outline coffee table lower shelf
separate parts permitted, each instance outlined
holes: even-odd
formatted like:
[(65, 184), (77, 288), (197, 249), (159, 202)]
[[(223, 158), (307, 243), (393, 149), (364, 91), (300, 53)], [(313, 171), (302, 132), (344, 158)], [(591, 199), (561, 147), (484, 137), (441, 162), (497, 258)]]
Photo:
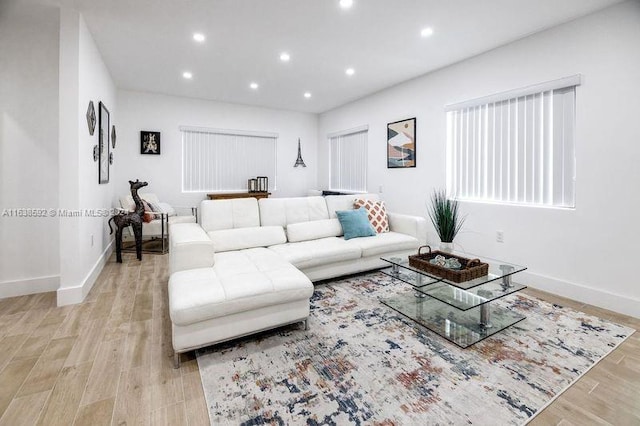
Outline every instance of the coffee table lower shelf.
[(489, 302), (474, 308), (462, 311), (422, 293), (414, 291), (410, 291), (385, 299), (381, 299), (382, 303), (408, 318), (461, 347), (466, 348), (521, 321), (526, 317), (515, 312), (498, 306), (494, 303)]

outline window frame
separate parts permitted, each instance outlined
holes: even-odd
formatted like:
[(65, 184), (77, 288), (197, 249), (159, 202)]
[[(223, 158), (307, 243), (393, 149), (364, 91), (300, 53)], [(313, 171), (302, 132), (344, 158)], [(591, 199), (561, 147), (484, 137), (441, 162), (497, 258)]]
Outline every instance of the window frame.
[[(330, 191), (335, 191), (353, 193), (367, 193), (368, 165), (368, 136), (369, 126), (367, 125), (356, 127), (345, 130), (329, 133), (327, 139), (329, 146), (329, 184), (328, 186)], [(340, 188), (333, 188), (333, 181), (334, 166), (333, 161), (333, 140), (337, 138), (343, 138), (349, 136), (356, 135), (359, 134), (364, 134), (366, 138), (364, 142), (364, 153), (362, 157), (363, 171), (363, 176), (361, 176), (363, 187), (362, 189)]]
[[(228, 129), (201, 127), (187, 126), (180, 126), (179, 130), (181, 134), (181, 187), (182, 193), (228, 193), (239, 192), (249, 190), (246, 186), (235, 189), (186, 189), (185, 179), (186, 145), (185, 137), (187, 133), (201, 133), (220, 136), (223, 135), (234, 137), (262, 138), (270, 140), (273, 144), (273, 178), (269, 176), (269, 190), (277, 190), (278, 163), (277, 158), (279, 133), (246, 130)], [(246, 179), (256, 176), (249, 175)]]
[[(582, 75), (576, 75), (452, 104), (445, 106), (446, 132), (446, 186), (449, 197), (466, 202), (548, 208), (575, 209), (577, 181), (576, 163), (577, 153), (576, 120), (578, 87), (582, 81)], [(554, 160), (554, 151), (544, 152), (549, 149), (561, 149), (563, 157), (568, 147), (570, 153), (560, 162)], [(560, 179), (561, 184), (548, 186), (548, 176), (552, 181)], [(554, 106), (557, 102), (563, 109), (554, 112)], [(519, 183), (519, 167), (525, 175)], [(508, 186), (506, 196), (503, 188), (505, 180)], [(556, 196), (559, 187), (563, 197)], [(505, 169), (510, 177), (504, 178)], [(505, 108), (508, 112), (505, 122)], [(457, 178), (463, 177), (464, 183)], [(465, 153), (457, 154), (462, 149)], [(568, 137), (564, 132), (569, 131)]]

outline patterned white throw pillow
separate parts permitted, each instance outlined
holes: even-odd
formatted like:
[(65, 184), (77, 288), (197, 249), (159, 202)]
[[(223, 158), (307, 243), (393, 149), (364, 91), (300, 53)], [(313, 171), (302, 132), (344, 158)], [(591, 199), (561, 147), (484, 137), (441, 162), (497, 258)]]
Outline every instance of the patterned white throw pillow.
[(354, 208), (357, 209), (363, 207), (367, 212), (369, 221), (377, 233), (389, 232), (389, 223), (384, 201), (376, 201), (360, 199), (356, 199), (354, 202)]

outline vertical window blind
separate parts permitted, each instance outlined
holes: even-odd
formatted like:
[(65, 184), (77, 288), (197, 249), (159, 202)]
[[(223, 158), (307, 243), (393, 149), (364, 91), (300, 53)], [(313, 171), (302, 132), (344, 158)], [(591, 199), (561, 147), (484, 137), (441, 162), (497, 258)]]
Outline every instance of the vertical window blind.
[(329, 135), (330, 147), (330, 189), (338, 191), (355, 191), (366, 192), (367, 168), (367, 150), (368, 128), (365, 127), (337, 133)]
[(447, 106), (447, 184), (449, 194), (456, 199), (575, 208), (575, 110), (576, 86), (580, 84), (580, 75), (453, 105)]
[(269, 177), (269, 186), (274, 190), (276, 186), (276, 151), (277, 135), (270, 133), (260, 133), (231, 130), (225, 130), (181, 127), (182, 139), (182, 192), (231, 191), (247, 191), (247, 180), (252, 177), (265, 176)]

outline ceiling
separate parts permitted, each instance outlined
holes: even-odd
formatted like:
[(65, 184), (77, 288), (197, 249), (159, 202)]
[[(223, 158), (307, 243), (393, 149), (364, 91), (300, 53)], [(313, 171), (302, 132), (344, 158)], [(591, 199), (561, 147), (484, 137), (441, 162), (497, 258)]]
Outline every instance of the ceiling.
[[(340, 8), (337, 0), (69, 0), (83, 15), (118, 88), (317, 113), (323, 112), (401, 82), (619, 2), (614, 0), (354, 0), (353, 7), (347, 10)], [(420, 37), (420, 30), (430, 26), (435, 33), (427, 38)], [(194, 32), (204, 33), (206, 41), (200, 44), (192, 39)], [(290, 61), (284, 64), (278, 57), (285, 51), (291, 55)], [(356, 70), (351, 78), (344, 73), (349, 66)], [(190, 81), (182, 77), (184, 70), (194, 74)], [(249, 89), (250, 81), (259, 83), (258, 90)], [(306, 90), (313, 95), (308, 100), (302, 96)]]

